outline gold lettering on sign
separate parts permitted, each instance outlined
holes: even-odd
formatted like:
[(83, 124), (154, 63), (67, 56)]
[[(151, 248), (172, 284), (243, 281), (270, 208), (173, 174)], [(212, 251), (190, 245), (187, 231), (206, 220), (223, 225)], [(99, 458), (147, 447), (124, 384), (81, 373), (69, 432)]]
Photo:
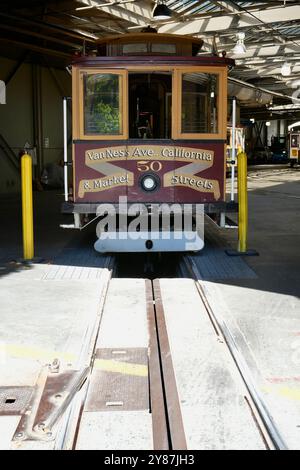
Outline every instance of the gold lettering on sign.
[(176, 186), (188, 188), (201, 192), (213, 193), (216, 200), (220, 199), (220, 191), (219, 182), (216, 180), (207, 179), (196, 176), (192, 174), (181, 174), (168, 172), (164, 176), (164, 187)]
[(102, 191), (113, 188), (126, 185), (127, 186), (133, 186), (134, 182), (133, 173), (115, 173), (114, 175), (107, 177), (100, 178), (94, 179), (81, 180), (79, 184), (78, 197), (83, 198), (86, 192), (97, 192)]
[(219, 181), (202, 178), (196, 175), (212, 167), (214, 163), (214, 150), (200, 149), (191, 147), (150, 145), (138, 145), (118, 146), (107, 148), (94, 149), (85, 151), (85, 164), (90, 168), (100, 173), (101, 177), (97, 179), (80, 180), (78, 196), (82, 198), (86, 193), (102, 191), (125, 185), (130, 186), (134, 186), (134, 173), (115, 164), (120, 161), (133, 161), (137, 162), (137, 171), (162, 171), (163, 161), (182, 162), (181, 168), (174, 169), (164, 174), (163, 181), (163, 187), (178, 186), (186, 187), (201, 192), (208, 192), (213, 193), (216, 199), (220, 198)]
[(94, 163), (110, 162), (115, 161), (143, 159), (148, 160), (182, 161), (193, 162), (207, 162), (208, 166), (212, 166), (214, 159), (214, 151), (187, 147), (163, 146), (158, 145), (154, 146), (143, 145), (135, 146), (130, 145), (128, 146), (118, 146), (111, 148), (106, 148), (89, 150), (85, 152), (85, 163), (92, 168)]

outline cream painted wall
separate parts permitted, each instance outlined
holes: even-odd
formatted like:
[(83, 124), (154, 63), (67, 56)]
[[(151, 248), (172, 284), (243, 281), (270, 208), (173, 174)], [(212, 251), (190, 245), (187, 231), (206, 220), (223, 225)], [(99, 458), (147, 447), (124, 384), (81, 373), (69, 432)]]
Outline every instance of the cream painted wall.
[[(6, 105), (0, 105), (0, 132), (8, 143), (16, 155), (17, 155), (27, 141), (34, 146), (33, 117), (32, 67), (32, 64), (22, 64), (7, 86), (6, 93)], [(62, 155), (63, 146), (62, 107), (62, 95), (55, 82), (49, 70), (45, 67), (41, 67), (42, 87), (42, 114), (43, 144), (44, 164), (51, 162), (58, 162)], [(20, 180), (18, 175), (6, 158), (0, 149), (0, 193), (13, 192), (19, 191), (20, 185)], [(55, 69), (55, 73), (65, 96), (70, 96), (71, 92), (71, 78), (66, 71)], [(6, 80), (6, 78), (15, 65), (15, 61), (0, 57), (0, 80)]]

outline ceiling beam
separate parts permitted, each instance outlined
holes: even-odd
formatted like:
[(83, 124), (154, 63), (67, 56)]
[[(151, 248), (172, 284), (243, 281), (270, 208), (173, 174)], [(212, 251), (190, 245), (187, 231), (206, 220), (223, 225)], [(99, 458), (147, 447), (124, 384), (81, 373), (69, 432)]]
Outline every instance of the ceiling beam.
[(227, 12), (241, 12), (241, 11), (240, 7), (233, 2), (229, 0), (225, 1), (216, 0), (212, 0), (212, 4), (213, 3), (217, 6), (221, 7), (223, 9)]
[[(250, 46), (245, 42), (246, 49), (246, 53), (242, 55), (229, 54), (231, 58), (242, 60), (253, 58), (275, 56), (283, 56), (289, 54), (300, 54), (300, 44), (298, 46), (293, 43), (289, 43), (285, 45), (280, 44), (267, 46), (261, 45), (261, 43), (253, 44), (253, 42)], [(223, 46), (224, 50), (228, 53), (232, 50), (227, 46)]]
[[(29, 25), (37, 26), (49, 30), (54, 31), (65, 36), (68, 36), (82, 40), (83, 38), (82, 34), (78, 34), (72, 30), (68, 28), (62, 26), (50, 24), (46, 22), (41, 21), (32, 19), (28, 17), (18, 15), (14, 15), (0, 12), (0, 17), (7, 18), (11, 19), (16, 21), (18, 25), (25, 23)], [(94, 43), (95, 41), (90, 39), (86, 39), (86, 41)]]
[(184, 22), (177, 22), (170, 24), (163, 25), (159, 30), (160, 32), (165, 33), (188, 34), (194, 34), (204, 32), (214, 32), (216, 33), (227, 30), (231, 28), (237, 28), (239, 29), (252, 27), (263, 24), (261, 22), (268, 24), (278, 22), (285, 22), (300, 19), (300, 10), (299, 6), (288, 6), (276, 8), (272, 8), (255, 12), (256, 18), (248, 13), (244, 12), (240, 15), (234, 15), (226, 14), (210, 18), (196, 19), (192, 20), (190, 17)]
[(292, 63), (296, 61), (300, 62), (300, 55), (277, 55), (275, 56), (270, 56), (266, 58), (257, 59), (241, 60), (236, 60), (235, 63), (235, 69), (237, 69), (241, 67), (252, 65), (262, 65), (267, 64), (265, 65), (275, 66), (279, 63), (286, 62)]
[[(203, 2), (202, 1), (199, 1), (195, 2), (188, 2), (179, 8), (177, 10), (178, 14), (181, 15), (187, 15), (188, 13), (196, 8), (201, 6)], [(168, 4), (168, 6), (173, 12), (172, 8), (172, 4)], [(175, 4), (178, 2), (174, 2)], [(205, 16), (205, 12), (203, 12), (204, 14)]]
[(143, 1), (128, 3), (124, 4), (124, 5), (116, 3), (112, 5), (103, 6), (106, 2), (104, 1), (100, 3), (102, 7), (98, 7), (99, 1), (98, 3), (93, 0), (84, 0), (80, 3), (93, 6), (97, 9), (104, 12), (109, 14), (112, 16), (137, 25), (144, 26), (149, 23), (152, 19), (152, 5), (150, 5), (150, 2)]
[[(281, 66), (277, 67), (276, 66), (272, 69), (270, 70), (269, 68), (265, 69), (261, 69), (259, 67), (255, 66), (258, 70), (260, 76), (281, 75)], [(291, 74), (287, 77), (284, 78), (284, 80), (289, 80), (292, 78), (298, 78), (300, 74), (300, 65), (292, 65), (291, 68)]]
[[(54, 42), (62, 45), (71, 47), (72, 48), (76, 48), (81, 47), (81, 44), (73, 42), (71, 42), (52, 36), (47, 35), (33, 31), (32, 32), (30, 28), (18, 28), (18, 27), (5, 24), (2, 24), (0, 29), (4, 29), (10, 31), (16, 32), (26, 36), (36, 37), (42, 39), (44, 39), (50, 42)], [(81, 40), (82, 42), (82, 37)]]
[(35, 51), (44, 54), (59, 57), (70, 60), (72, 55), (64, 52), (52, 49), (46, 48), (31, 44), (32, 43), (26, 43), (22, 41), (18, 41), (6, 38), (0, 38), (0, 43), (4, 43), (11, 44), (18, 47), (20, 50), (20, 48), (32, 51)]
[(296, 98), (291, 95), (286, 95), (282, 93), (275, 92), (273, 91), (260, 86), (257, 86), (236, 78), (234, 77), (229, 77), (229, 82), (230, 82), (242, 85), (246, 87), (247, 88), (256, 89), (261, 91), (265, 93), (268, 93), (272, 95), (277, 97), (282, 98), (289, 100), (289, 99), (293, 101), (295, 103), (300, 103), (300, 99)]

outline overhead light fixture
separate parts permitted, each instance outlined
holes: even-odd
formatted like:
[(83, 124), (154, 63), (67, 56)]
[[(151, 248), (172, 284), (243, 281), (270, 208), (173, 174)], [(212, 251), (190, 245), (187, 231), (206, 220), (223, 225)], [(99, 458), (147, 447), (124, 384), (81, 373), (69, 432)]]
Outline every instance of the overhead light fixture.
[(268, 127), (271, 125), (270, 121), (266, 121), (265, 125)]
[(281, 75), (284, 76), (289, 76), (291, 73), (291, 65), (288, 63), (286, 62), (282, 65), (281, 70)]
[(158, 3), (155, 8), (153, 12), (153, 20), (158, 21), (169, 20), (172, 16), (172, 12), (169, 8), (165, 3), (165, 0), (158, 0)]
[(246, 33), (241, 32), (236, 34), (237, 42), (234, 48), (233, 49), (234, 54), (245, 54), (246, 52), (246, 48), (244, 44), (245, 34)]

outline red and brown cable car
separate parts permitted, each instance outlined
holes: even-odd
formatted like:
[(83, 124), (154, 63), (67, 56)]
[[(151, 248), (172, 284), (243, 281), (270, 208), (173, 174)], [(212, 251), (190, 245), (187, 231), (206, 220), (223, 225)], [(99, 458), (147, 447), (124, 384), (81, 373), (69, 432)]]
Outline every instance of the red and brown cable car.
[[(97, 56), (84, 56), (76, 58), (72, 64), (73, 158), (73, 201), (64, 204), (64, 212), (75, 213), (76, 227), (80, 228), (86, 218), (99, 214), (98, 207), (102, 204), (112, 204), (116, 209), (122, 197), (128, 204), (141, 203), (151, 212), (151, 207), (158, 204), (203, 206), (205, 210), (213, 212), (225, 211), (225, 199), (227, 114), (227, 69), (235, 63), (230, 59), (200, 53), (202, 40), (188, 36), (166, 35), (151, 32), (110, 37), (99, 41)], [(183, 244), (177, 243), (173, 239), (168, 243), (152, 239), (149, 233), (146, 241), (124, 241), (120, 243), (118, 239), (105, 243), (104, 239), (96, 242), (95, 247), (98, 251), (180, 251), (185, 249)], [(202, 248), (203, 240), (198, 238), (195, 250)]]

